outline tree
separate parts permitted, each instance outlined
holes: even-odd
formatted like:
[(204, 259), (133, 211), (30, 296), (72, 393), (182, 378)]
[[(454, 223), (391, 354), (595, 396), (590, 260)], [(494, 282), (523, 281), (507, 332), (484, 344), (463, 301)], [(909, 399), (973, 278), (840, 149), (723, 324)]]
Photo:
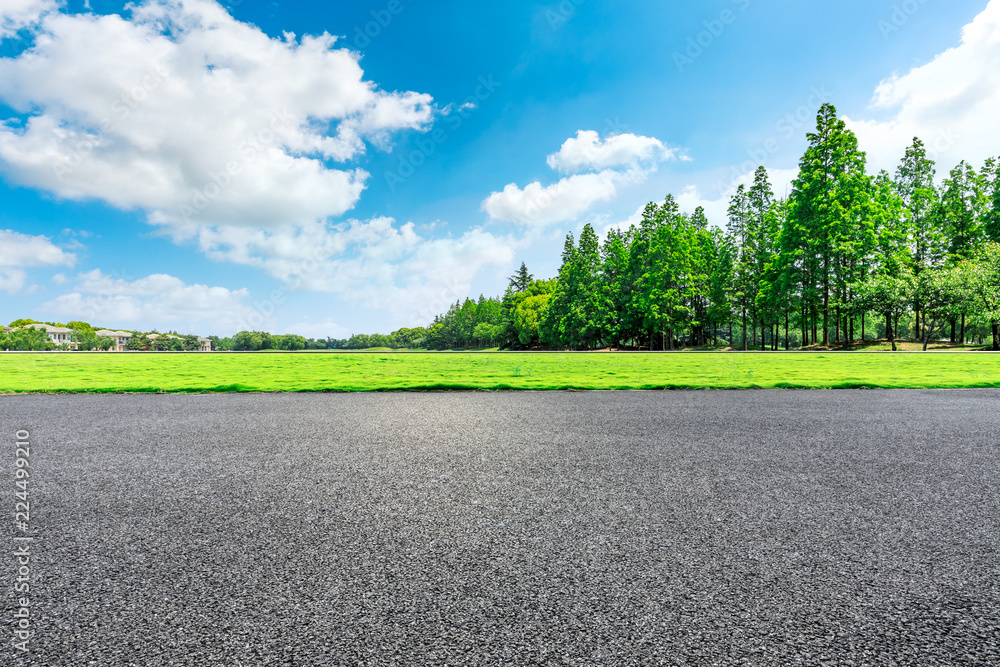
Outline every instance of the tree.
[[(926, 149), (922, 141), (915, 137), (911, 146), (907, 148), (896, 173), (895, 185), (903, 206), (905, 228), (911, 244), (914, 275), (918, 277), (924, 269), (941, 265), (945, 252), (945, 235), (941, 225), (941, 216), (936, 214), (939, 195), (934, 185), (935, 163), (927, 157)], [(915, 302), (915, 333), (920, 338), (920, 303)]]
[(71, 327), (71, 332), (70, 336), (71, 340), (77, 343), (77, 349), (87, 351), (99, 349), (101, 342), (92, 327), (84, 323), (76, 322), (70, 322), (75, 326)]
[(125, 348), (129, 351), (146, 351), (152, 349), (152, 344), (147, 335), (132, 331), (133, 335), (127, 342)]
[(528, 271), (524, 262), (522, 262), (519, 269), (509, 280), (509, 288), (515, 292), (525, 292), (533, 280), (533, 276)]
[(602, 292), (600, 280), (601, 263), (599, 242), (593, 227), (587, 223), (582, 230), (578, 248), (574, 243), (572, 234), (568, 234), (564, 243), (563, 260), (543, 327), (557, 345), (568, 348), (591, 349), (603, 338), (606, 309), (602, 301)]
[(982, 178), (970, 165), (963, 161), (950, 172), (949, 178), (945, 180), (938, 208), (945, 234), (948, 239), (948, 251), (951, 259), (963, 259), (971, 257), (976, 251), (983, 240), (983, 219), (987, 211), (988, 202)]
[(969, 309), (974, 322), (988, 325), (992, 331), (992, 351), (1000, 351), (1000, 243), (990, 241), (984, 244), (972, 260), (961, 264), (959, 269), (963, 274), (962, 281), (967, 287), (969, 295)]
[[(547, 306), (549, 296), (556, 290), (556, 280), (533, 280), (523, 292), (515, 292), (509, 286), (501, 303), (502, 313), (501, 321), (497, 323), (500, 333), (498, 338), (494, 338), (502, 349), (524, 349), (542, 344), (542, 339), (545, 334), (541, 325), (546, 312), (540, 311), (531, 316), (527, 311), (541, 308), (543, 301)], [(529, 298), (544, 296), (545, 300), (536, 300), (529, 306), (521, 308), (521, 304)], [(531, 330), (531, 322), (537, 319), (537, 323)], [(546, 345), (551, 339), (546, 338)], [(528, 341), (522, 343), (522, 338)]]
[(983, 233), (987, 240), (1000, 243), (1000, 159), (990, 158), (985, 163), (981, 176), (986, 202), (986, 209), (983, 216)]
[(839, 335), (840, 307), (849, 307), (848, 285), (853, 277), (860, 248), (875, 244), (869, 220), (872, 211), (871, 184), (865, 172), (865, 154), (858, 149), (856, 137), (837, 116), (835, 106), (824, 103), (817, 116), (817, 130), (807, 135), (809, 145), (800, 162), (800, 173), (793, 183), (788, 219), (790, 224), (799, 228), (794, 240), (803, 244), (803, 254), (814, 260), (818, 273), (817, 293), (821, 298), (823, 317), (823, 345), (829, 345), (829, 328), (832, 308), (837, 310), (837, 330)]
[(0, 332), (0, 350), (9, 351), (44, 351), (54, 349), (54, 345), (44, 330), (32, 328), (13, 328), (8, 332)]
[(907, 312), (914, 296), (914, 277), (910, 274), (880, 274), (873, 276), (857, 287), (857, 305), (864, 312), (876, 312), (882, 314), (885, 318), (886, 334), (892, 350), (897, 352), (894, 324), (901, 315)]
[(751, 308), (751, 300), (755, 298), (756, 292), (753, 279), (753, 269), (754, 263), (751, 236), (749, 201), (744, 187), (741, 183), (730, 200), (728, 230), (735, 243), (734, 248), (732, 298), (742, 322), (742, 346), (744, 351), (748, 350), (747, 337), (747, 318)]
[(972, 293), (965, 281), (965, 275), (956, 267), (940, 267), (926, 270), (919, 275), (916, 282), (917, 299), (923, 306), (920, 315), (923, 332), (923, 348), (925, 352), (931, 338), (940, 334), (946, 325), (950, 324), (959, 314), (965, 311), (972, 297)]
[(628, 275), (629, 261), (629, 245), (630, 235), (613, 228), (608, 230), (601, 252), (601, 273), (600, 298), (603, 316), (600, 325), (608, 343), (620, 349), (622, 340), (627, 337), (626, 318), (630, 294)]

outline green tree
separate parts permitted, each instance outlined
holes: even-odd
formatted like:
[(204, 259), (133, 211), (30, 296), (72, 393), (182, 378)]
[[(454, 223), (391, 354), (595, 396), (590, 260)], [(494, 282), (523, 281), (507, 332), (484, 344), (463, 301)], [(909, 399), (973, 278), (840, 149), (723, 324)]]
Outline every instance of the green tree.
[(600, 326), (608, 343), (620, 349), (623, 340), (629, 336), (626, 326), (627, 309), (631, 296), (629, 281), (629, 234), (613, 228), (608, 231), (601, 250), (601, 279), (599, 297), (602, 315)]
[(1000, 159), (990, 157), (985, 164), (981, 176), (986, 202), (986, 208), (983, 218), (983, 231), (987, 240), (1000, 243)]
[(990, 241), (983, 245), (972, 260), (961, 264), (959, 270), (963, 273), (962, 282), (967, 286), (969, 298), (968, 305), (974, 322), (989, 326), (992, 334), (992, 351), (1000, 351), (1000, 298), (1000, 243)]
[[(926, 149), (922, 141), (915, 137), (911, 146), (907, 148), (896, 173), (895, 185), (903, 206), (904, 222), (912, 250), (913, 273), (918, 277), (923, 270), (940, 265), (944, 257), (946, 246), (941, 216), (937, 214), (939, 194), (934, 184), (935, 170), (934, 162), (927, 157)], [(915, 335), (920, 338), (920, 302), (915, 302)]]
[(865, 171), (865, 154), (859, 150), (856, 137), (837, 116), (835, 106), (824, 103), (817, 116), (817, 130), (807, 135), (809, 145), (800, 162), (800, 173), (793, 183), (788, 219), (790, 224), (798, 228), (795, 240), (802, 245), (802, 255), (815, 265), (818, 283), (815, 291), (820, 299), (824, 325), (822, 339), (824, 345), (829, 345), (829, 331), (833, 309), (837, 310), (836, 328), (839, 335), (841, 306), (849, 306), (847, 288), (852, 280), (861, 246), (874, 245), (874, 232), (870, 223), (872, 187)]
[(946, 326), (953, 322), (958, 315), (966, 310), (974, 295), (966, 281), (966, 275), (956, 266), (945, 266), (925, 270), (917, 278), (916, 285), (917, 297), (922, 306), (920, 315), (923, 334), (923, 350), (926, 351), (928, 344), (933, 337), (939, 336)]
[(944, 182), (938, 210), (942, 218), (942, 226), (948, 239), (948, 252), (952, 259), (963, 259), (971, 257), (977, 250), (984, 239), (983, 220), (987, 211), (988, 201), (981, 175), (974, 170), (970, 165), (963, 161), (950, 172), (949, 177)]
[(857, 288), (857, 303), (862, 312), (874, 312), (879, 313), (885, 317), (886, 335), (893, 351), (897, 351), (896, 340), (894, 333), (894, 327), (899, 317), (907, 312), (914, 297), (914, 279), (912, 275), (907, 273), (902, 275), (898, 274), (879, 274), (871, 276)]
[(522, 262), (520, 267), (516, 273), (509, 278), (509, 288), (515, 292), (525, 292), (533, 281), (533, 277), (529, 272), (524, 262)]

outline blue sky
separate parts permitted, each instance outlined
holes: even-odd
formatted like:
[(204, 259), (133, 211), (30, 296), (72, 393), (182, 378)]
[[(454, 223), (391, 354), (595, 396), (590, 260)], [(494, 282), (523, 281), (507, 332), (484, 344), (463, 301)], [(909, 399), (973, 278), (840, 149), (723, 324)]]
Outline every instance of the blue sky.
[(131, 10), (112, 0), (8, 0), (0, 15), (0, 319), (87, 320), (102, 326), (226, 335), (246, 327), (324, 337), (423, 325), (458, 298), (500, 294), (522, 259), (539, 278), (556, 274), (564, 235), (590, 223), (600, 231), (630, 223), (644, 204), (673, 193), (687, 210), (704, 205), (712, 223), (723, 225), (727, 195), (761, 163), (768, 167), (779, 195), (788, 187), (820, 103), (831, 101), (858, 134), (872, 169), (892, 169), (915, 133), (929, 143), (943, 173), (965, 158), (977, 165), (1000, 150), (1000, 0), (813, 3), (751, 0), (601, 2), (597, 0), (485, 3), (415, 0), (358, 2), (144, 1)]

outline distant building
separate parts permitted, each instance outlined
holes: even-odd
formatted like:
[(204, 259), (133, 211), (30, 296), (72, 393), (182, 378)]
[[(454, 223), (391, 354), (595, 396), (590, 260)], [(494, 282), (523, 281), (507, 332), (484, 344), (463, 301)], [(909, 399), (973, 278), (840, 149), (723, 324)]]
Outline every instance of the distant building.
[(23, 328), (41, 329), (45, 331), (52, 342), (57, 345), (67, 345), (72, 349), (77, 349), (78, 345), (72, 338), (72, 330), (65, 327), (61, 327), (45, 324), (30, 324)]
[[(45, 331), (50, 341), (58, 346), (67, 346), (75, 351), (79, 347), (78, 342), (72, 339), (73, 329), (45, 324), (31, 323), (20, 328), (24, 329), (28, 328)], [(136, 335), (130, 332), (117, 330), (100, 329), (94, 332), (98, 337), (111, 339), (113, 343), (109, 351), (123, 352), (128, 349), (128, 344)], [(198, 352), (213, 352), (213, 340), (203, 337), (197, 337)], [(145, 337), (151, 341), (163, 338), (180, 341), (184, 341), (185, 337), (173, 334), (166, 334), (152, 333)], [(17, 329), (2, 324), (2, 329), (4, 333)]]
[(122, 352), (127, 349), (127, 345), (133, 334), (123, 331), (111, 331), (102, 329), (95, 332), (97, 336), (110, 338), (114, 343), (110, 351)]

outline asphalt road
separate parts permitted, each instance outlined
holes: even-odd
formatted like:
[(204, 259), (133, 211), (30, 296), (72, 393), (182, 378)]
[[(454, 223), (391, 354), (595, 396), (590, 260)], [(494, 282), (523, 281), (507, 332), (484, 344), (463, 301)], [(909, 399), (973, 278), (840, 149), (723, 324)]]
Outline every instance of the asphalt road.
[(17, 529), (6, 527), (1, 664), (74, 665), (311, 665), (1000, 664), (1000, 391), (755, 391), (747, 392), (512, 393), (156, 396), (0, 396), (2, 503), (14, 514), (15, 431), (30, 433), (30, 640), (25, 654), (14, 648)]

